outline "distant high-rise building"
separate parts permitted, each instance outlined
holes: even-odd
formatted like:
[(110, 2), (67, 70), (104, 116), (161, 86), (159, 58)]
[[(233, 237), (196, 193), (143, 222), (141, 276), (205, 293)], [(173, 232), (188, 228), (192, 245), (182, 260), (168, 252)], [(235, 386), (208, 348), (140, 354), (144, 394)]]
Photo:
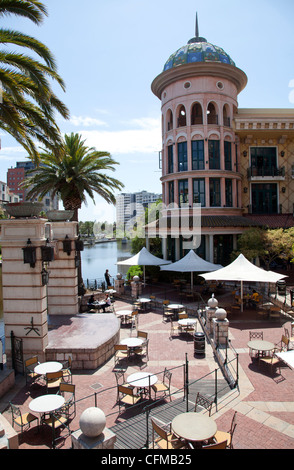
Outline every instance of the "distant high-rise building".
[(162, 197), (160, 194), (151, 193), (144, 190), (139, 192), (133, 193), (120, 193), (116, 198), (116, 222), (117, 226), (121, 229), (125, 229), (126, 225), (133, 219), (134, 221), (143, 214), (148, 205), (153, 203)]
[[(21, 186), (21, 184), (25, 178), (27, 171), (35, 168), (34, 162), (28, 161), (24, 161), (22, 162), (17, 162), (15, 168), (8, 169), (7, 174), (7, 186), (9, 187), (10, 191), (17, 195), (18, 195), (19, 201), (26, 201), (27, 190)], [(42, 201), (43, 203), (43, 211), (58, 209), (59, 205), (58, 197), (56, 195), (53, 200), (49, 191)]]

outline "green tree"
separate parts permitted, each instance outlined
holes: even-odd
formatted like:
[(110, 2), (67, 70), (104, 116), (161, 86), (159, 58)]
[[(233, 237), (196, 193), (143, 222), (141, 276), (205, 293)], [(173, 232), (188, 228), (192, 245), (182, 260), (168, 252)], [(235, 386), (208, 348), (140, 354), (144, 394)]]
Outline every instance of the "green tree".
[(102, 197), (106, 202), (114, 204), (116, 199), (112, 191), (123, 189), (123, 184), (118, 180), (104, 173), (104, 171), (115, 171), (114, 166), (118, 164), (110, 155), (108, 152), (98, 151), (94, 148), (87, 147), (79, 134), (72, 133), (64, 136), (63, 150), (61, 154), (53, 152), (45, 152), (40, 155), (40, 165), (37, 169), (29, 171), (28, 176), (24, 181), (23, 186), (28, 188), (27, 198), (33, 198), (38, 197), (43, 198), (47, 192), (51, 191), (52, 198), (57, 194), (61, 199), (66, 210), (74, 210), (75, 214), (72, 220), (78, 221), (78, 211), (81, 207), (82, 203), (87, 203), (86, 194), (95, 202), (95, 193)]
[(235, 259), (241, 252), (248, 260), (252, 260), (256, 258), (263, 258), (265, 254), (265, 248), (266, 230), (259, 228), (250, 228), (242, 233), (238, 240), (238, 250), (232, 253), (232, 259)]
[[(0, 52), (0, 76), (2, 96), (0, 101), (0, 128), (14, 137), (26, 150), (33, 161), (38, 164), (39, 158), (39, 152), (36, 142), (40, 143), (48, 149), (58, 151), (62, 143), (61, 135), (54, 118), (55, 110), (67, 119), (69, 115), (68, 110), (52, 91), (51, 80), (56, 81), (64, 91), (65, 87), (62, 78), (58, 75), (55, 60), (48, 47), (33, 37), (14, 30), (0, 28), (0, 42), (3, 46)], [(0, 0), (0, 17), (11, 15), (26, 18), (38, 25), (40, 25), (47, 14), (47, 10), (43, 3), (36, 0)], [(15, 52), (10, 50), (10, 45), (17, 48)], [(33, 53), (32, 57), (25, 52), (29, 51)]]

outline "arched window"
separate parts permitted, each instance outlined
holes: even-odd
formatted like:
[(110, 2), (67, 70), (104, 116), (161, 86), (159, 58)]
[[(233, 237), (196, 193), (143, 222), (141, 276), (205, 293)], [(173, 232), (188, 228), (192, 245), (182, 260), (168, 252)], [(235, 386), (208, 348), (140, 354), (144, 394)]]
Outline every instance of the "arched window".
[(207, 123), (210, 124), (218, 124), (218, 117), (215, 106), (212, 102), (208, 104), (207, 111)]
[(169, 109), (167, 113), (167, 131), (168, 131), (173, 129), (173, 114), (171, 110)]
[(192, 108), (191, 115), (191, 125), (203, 124), (203, 119), (202, 108), (200, 104), (198, 103), (194, 103)]
[(178, 127), (182, 127), (187, 125), (186, 120), (186, 111), (184, 105), (180, 106), (178, 114)]

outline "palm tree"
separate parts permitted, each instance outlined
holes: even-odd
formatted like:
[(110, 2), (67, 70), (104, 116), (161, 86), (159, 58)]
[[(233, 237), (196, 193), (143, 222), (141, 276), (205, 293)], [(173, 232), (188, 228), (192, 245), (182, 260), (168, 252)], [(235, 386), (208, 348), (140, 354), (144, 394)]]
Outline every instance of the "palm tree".
[(56, 194), (60, 197), (66, 210), (75, 210), (73, 220), (78, 221), (78, 209), (80, 209), (83, 202), (86, 204), (86, 194), (95, 202), (95, 193), (99, 194), (106, 202), (115, 204), (115, 197), (112, 190), (121, 190), (124, 186), (120, 181), (102, 172), (105, 171), (115, 171), (114, 165), (119, 164), (110, 155), (108, 152), (98, 151), (94, 148), (87, 147), (79, 134), (72, 133), (69, 135), (65, 134), (62, 149), (62, 154), (48, 151), (40, 154), (40, 165), (34, 170), (29, 170), (27, 178), (23, 181), (23, 186), (28, 188), (27, 198), (45, 197), (48, 192), (51, 192), (52, 199)]
[[(50, 81), (54, 80), (65, 90), (64, 82), (58, 74), (54, 58), (50, 51), (43, 43), (32, 37), (10, 29), (0, 28), (0, 43), (4, 46), (0, 51), (0, 76), (2, 96), (0, 102), (0, 128), (14, 137), (26, 150), (31, 158), (37, 163), (39, 159), (39, 152), (35, 141), (41, 142), (46, 148), (51, 150), (61, 148), (62, 139), (59, 129), (54, 120), (54, 111), (60, 113), (66, 120), (69, 116), (69, 111), (53, 92)], [(39, 26), (47, 12), (46, 7), (40, 2), (36, 0), (0, 0), (0, 17), (11, 14), (27, 18)], [(37, 60), (24, 53), (23, 50), (30, 50), (41, 60)], [(11, 43), (19, 52), (13, 52), (8, 49)]]

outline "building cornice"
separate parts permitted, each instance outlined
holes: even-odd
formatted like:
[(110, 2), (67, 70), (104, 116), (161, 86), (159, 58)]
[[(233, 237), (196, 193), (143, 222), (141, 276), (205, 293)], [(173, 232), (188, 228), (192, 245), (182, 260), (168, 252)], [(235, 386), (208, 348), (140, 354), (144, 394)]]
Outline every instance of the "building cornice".
[(160, 99), (163, 91), (169, 85), (176, 82), (193, 77), (204, 77), (210, 76), (218, 78), (223, 78), (228, 80), (235, 84), (238, 93), (240, 93), (245, 87), (247, 83), (247, 76), (242, 70), (230, 64), (214, 63), (191, 63), (189, 64), (183, 64), (175, 68), (170, 69), (163, 72), (154, 79), (151, 85), (152, 92)]

